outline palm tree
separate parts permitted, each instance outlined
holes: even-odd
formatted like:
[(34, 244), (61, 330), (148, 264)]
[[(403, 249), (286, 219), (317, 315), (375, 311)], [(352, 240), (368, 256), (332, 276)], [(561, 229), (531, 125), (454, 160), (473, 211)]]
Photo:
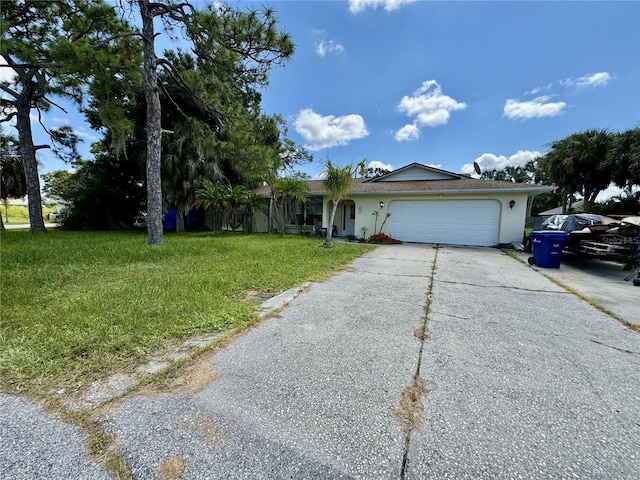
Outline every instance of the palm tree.
[(205, 182), (201, 188), (196, 193), (196, 199), (193, 203), (194, 208), (203, 207), (208, 218), (205, 222), (212, 231), (221, 230), (224, 222), (225, 211), (228, 207), (228, 202), (229, 192), (231, 187), (229, 185), (209, 182)]
[(280, 226), (284, 231), (284, 224), (296, 224), (296, 207), (299, 202), (305, 202), (309, 191), (309, 185), (307, 181), (301, 178), (292, 176), (279, 178), (273, 183), (273, 192), (276, 204), (279, 208), (279, 219)]
[(232, 186), (228, 184), (215, 184), (207, 182), (197, 192), (197, 198), (193, 206), (202, 207), (213, 216), (210, 226), (213, 230), (220, 230), (225, 226), (231, 230), (235, 230), (242, 225), (244, 233), (252, 233), (254, 229), (254, 222), (255, 214), (260, 212), (266, 213), (267, 207), (265, 199), (258, 196), (250, 190), (241, 185)]
[(177, 211), (176, 226), (176, 232), (184, 232), (184, 219), (196, 198), (196, 193), (203, 185), (205, 181), (212, 181), (220, 179), (222, 175), (217, 162), (215, 145), (211, 140), (211, 136), (206, 134), (209, 127), (195, 118), (188, 118), (177, 122), (174, 129), (174, 135), (163, 137), (167, 152), (162, 158), (162, 189), (164, 196), (164, 200), (170, 208), (175, 207)]
[(327, 234), (325, 242), (325, 246), (332, 246), (332, 227), (339, 201), (345, 197), (353, 182), (353, 176), (356, 170), (351, 164), (341, 167), (334, 165), (328, 158), (325, 162), (326, 171), (326, 175), (323, 182), (324, 187), (331, 197), (332, 203), (332, 210), (327, 230)]
[(551, 179), (557, 184), (563, 187), (566, 195), (563, 199), (563, 210), (566, 206), (566, 196), (579, 192), (584, 196), (584, 211), (590, 211), (597, 196), (600, 192), (608, 187), (611, 181), (611, 166), (607, 159), (608, 154), (611, 144), (612, 135), (605, 130), (593, 129), (571, 135), (561, 140), (552, 142), (550, 151), (546, 156), (546, 165)]
[(614, 183), (619, 187), (625, 189), (632, 189), (633, 186), (640, 186), (640, 127), (639, 127), (620, 133), (613, 135), (610, 149), (608, 153), (608, 160), (612, 169), (612, 178)]
[(242, 200), (243, 216), (243, 231), (246, 233), (252, 233), (255, 229), (255, 217), (256, 213), (260, 213), (267, 214), (268, 206), (266, 199), (255, 194), (254, 192), (247, 190)]

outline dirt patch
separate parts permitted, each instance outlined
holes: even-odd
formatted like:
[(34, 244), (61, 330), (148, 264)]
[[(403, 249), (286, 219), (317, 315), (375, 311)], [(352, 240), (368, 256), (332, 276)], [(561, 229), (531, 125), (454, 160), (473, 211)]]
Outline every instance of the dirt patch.
[(183, 456), (178, 456), (163, 460), (158, 473), (159, 480), (176, 480), (182, 478), (186, 470), (187, 464), (187, 459)]
[(179, 392), (193, 394), (198, 393), (205, 389), (209, 384), (219, 377), (220, 372), (212, 367), (209, 354), (205, 354), (195, 359), (184, 366), (181, 371), (179, 376), (174, 377), (169, 385), (169, 389), (173, 392)]
[(246, 295), (244, 300), (247, 302), (258, 301), (262, 301), (270, 299), (273, 295), (273, 293), (269, 292), (260, 291), (254, 290), (250, 290), (252, 291), (248, 291)]

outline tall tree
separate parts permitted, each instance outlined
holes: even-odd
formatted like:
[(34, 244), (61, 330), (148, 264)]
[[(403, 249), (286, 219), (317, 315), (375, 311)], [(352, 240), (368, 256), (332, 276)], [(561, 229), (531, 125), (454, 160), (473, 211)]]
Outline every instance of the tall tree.
[(325, 177), (323, 181), (323, 186), (331, 198), (332, 202), (332, 209), (326, 235), (325, 246), (332, 246), (332, 228), (339, 201), (345, 197), (352, 185), (355, 173), (359, 170), (364, 174), (364, 161), (355, 167), (351, 164), (341, 167), (334, 165), (328, 158), (325, 162)]
[(142, 20), (142, 34), (144, 49), (144, 87), (147, 106), (147, 177), (148, 239), (150, 245), (163, 245), (162, 222), (161, 152), (162, 125), (157, 68), (161, 66), (188, 92), (200, 101), (218, 130), (226, 118), (206, 94), (200, 94), (196, 88), (186, 80), (169, 60), (156, 57), (154, 19), (159, 18), (164, 21), (166, 30), (171, 27), (171, 23), (185, 27), (185, 32), (193, 42), (194, 53), (201, 65), (223, 65), (229, 69), (228, 78), (232, 78), (249, 93), (256, 95), (255, 85), (267, 84), (268, 72), (272, 65), (281, 63), (292, 55), (294, 46), (288, 35), (278, 31), (274, 10), (265, 8), (259, 12), (255, 10), (244, 12), (217, 4), (198, 12), (190, 2), (136, 0)]
[[(97, 77), (115, 76), (117, 70), (135, 59), (135, 47), (127, 40), (120, 37), (122, 33), (130, 30), (126, 23), (118, 19), (113, 8), (101, 0), (75, 0), (55, 1), (3, 0), (1, 9), (2, 19), (0, 26), (0, 54), (7, 63), (1, 67), (12, 69), (15, 74), (14, 81), (0, 83), (0, 89), (5, 93), (0, 100), (3, 121), (15, 118), (24, 167), (32, 233), (42, 233), (46, 231), (43, 219), (36, 151), (50, 145), (34, 145), (30, 115), (34, 108), (41, 120), (43, 112), (53, 107), (62, 108), (55, 101), (55, 97), (63, 97), (73, 102), (80, 103), (87, 86)], [(57, 134), (47, 129), (41, 122), (42, 126), (52, 137), (53, 142), (62, 140), (62, 144), (69, 143), (68, 131), (62, 131)], [(114, 54), (122, 47), (128, 54), (117, 59)]]
[(151, 246), (163, 246), (162, 203), (161, 174), (161, 142), (162, 138), (161, 109), (158, 87), (157, 71), (158, 61), (155, 51), (155, 37), (154, 18), (161, 15), (184, 14), (183, 6), (174, 6), (142, 0), (138, 0), (138, 4), (142, 21), (142, 33), (144, 60), (144, 91), (146, 103), (146, 127), (147, 137), (146, 166), (147, 196), (147, 221), (148, 241)]
[[(611, 182), (611, 166), (607, 159), (612, 137), (610, 133), (605, 130), (592, 129), (571, 135), (563, 139), (551, 143), (551, 149), (545, 156), (546, 167), (551, 179), (564, 189), (565, 195), (569, 196), (577, 192), (584, 197), (584, 211), (590, 211), (598, 194), (609, 186)], [(563, 199), (563, 207), (567, 204)]]

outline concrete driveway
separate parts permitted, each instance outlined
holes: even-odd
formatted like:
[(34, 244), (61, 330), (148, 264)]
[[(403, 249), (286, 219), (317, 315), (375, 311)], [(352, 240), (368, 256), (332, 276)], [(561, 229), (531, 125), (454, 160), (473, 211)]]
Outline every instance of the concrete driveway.
[[(632, 324), (640, 326), (640, 288), (634, 286), (632, 281), (623, 280), (631, 272), (623, 270), (623, 265), (615, 262), (590, 259), (583, 256), (564, 252), (559, 270), (534, 267), (541, 273), (574, 290), (587, 299), (594, 302), (617, 317)], [(525, 260), (531, 255), (521, 253), (520, 257)]]
[[(303, 292), (283, 309), (209, 359), (217, 377), (199, 392), (133, 396), (101, 412), (97, 419), (118, 441), (118, 450), (129, 465), (133, 478), (236, 479), (269, 479), (582, 478), (633, 479), (640, 469), (640, 334), (548, 279), (540, 272), (494, 249), (400, 245), (381, 247), (354, 262), (353, 268)], [(3, 432), (0, 436), (0, 476), (14, 478), (67, 478), (51, 474), (56, 442), (55, 434), (33, 440), (42, 450), (35, 457), (7, 447)], [(20, 435), (20, 416), (13, 414), (1, 420), (11, 425), (12, 438)], [(640, 290), (624, 283), (631, 296)], [(76, 433), (77, 444), (82, 445), (83, 437)]]

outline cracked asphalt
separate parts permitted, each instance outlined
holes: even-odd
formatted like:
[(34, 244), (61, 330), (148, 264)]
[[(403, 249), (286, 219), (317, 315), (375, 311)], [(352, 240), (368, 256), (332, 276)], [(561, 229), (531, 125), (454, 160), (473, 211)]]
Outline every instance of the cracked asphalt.
[[(199, 393), (130, 397), (97, 417), (106, 432), (118, 439), (118, 449), (135, 479), (162, 478), (207, 479), (415, 479), (472, 478), (477, 479), (548, 478), (621, 479), (636, 478), (640, 462), (640, 335), (529, 267), (495, 249), (404, 244), (381, 247), (354, 262), (353, 268), (303, 291), (282, 310), (209, 358), (218, 376)], [(0, 478), (110, 478), (108, 471), (87, 454), (86, 434), (24, 401), (0, 394)], [(402, 392), (414, 383), (416, 374), (426, 383), (426, 393), (401, 407)], [(414, 418), (416, 427), (405, 432), (399, 418)]]

